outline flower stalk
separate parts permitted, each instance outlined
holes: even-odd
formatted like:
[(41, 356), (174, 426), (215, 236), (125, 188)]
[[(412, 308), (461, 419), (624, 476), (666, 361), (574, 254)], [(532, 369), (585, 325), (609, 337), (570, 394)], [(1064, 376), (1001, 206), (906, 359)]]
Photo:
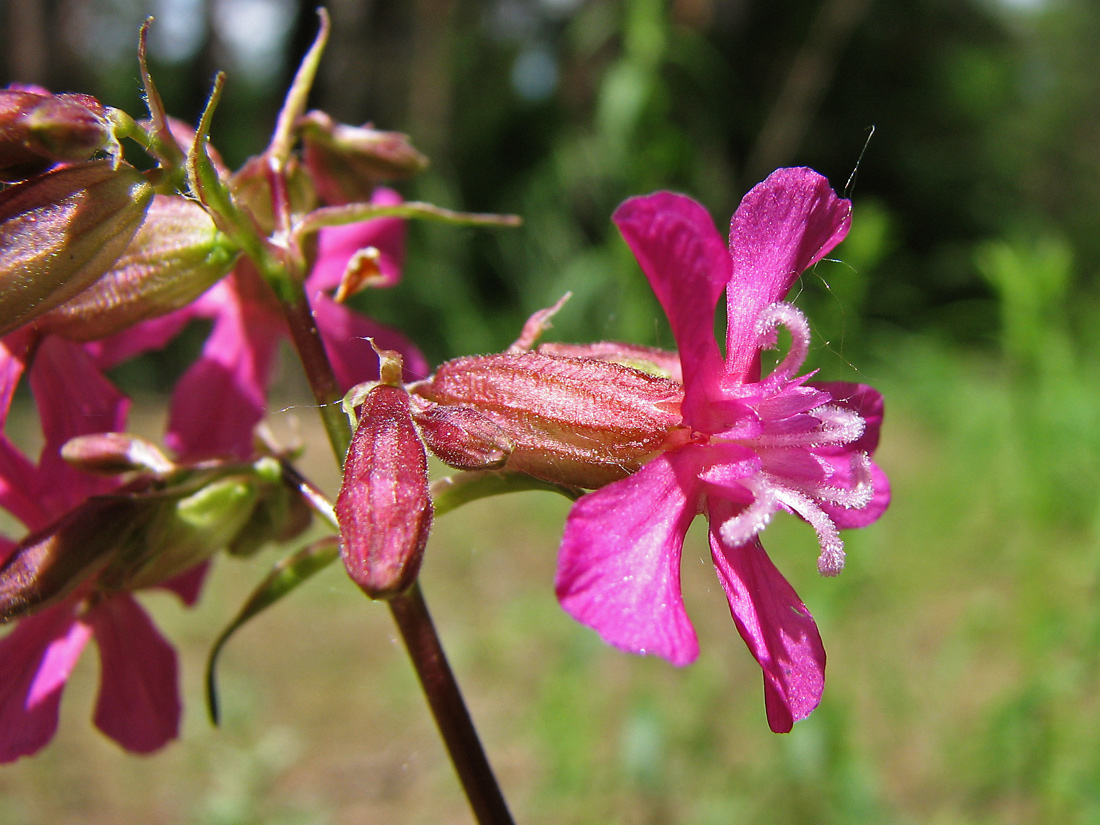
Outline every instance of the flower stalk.
[(511, 825), (513, 820), (487, 758), (437, 635), (419, 584), (415, 584), (405, 593), (389, 600), (392, 615), (401, 633), (403, 642), (416, 670), (441, 735), (479, 825)]

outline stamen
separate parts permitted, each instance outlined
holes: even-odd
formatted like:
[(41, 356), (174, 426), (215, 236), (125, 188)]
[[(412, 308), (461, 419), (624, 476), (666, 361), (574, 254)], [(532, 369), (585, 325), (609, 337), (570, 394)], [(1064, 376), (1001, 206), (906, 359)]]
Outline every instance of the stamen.
[(759, 343), (762, 348), (775, 348), (777, 340), (776, 330), (779, 325), (785, 327), (791, 335), (791, 347), (787, 354), (769, 377), (765, 379), (765, 383), (778, 383), (791, 380), (802, 366), (808, 353), (811, 336), (809, 324), (805, 316), (794, 305), (784, 302), (777, 302), (764, 308), (757, 319), (756, 328)]
[(850, 509), (860, 509), (868, 505), (872, 499), (874, 493), (873, 488), (870, 459), (867, 453), (859, 452), (851, 455), (850, 463), (853, 485), (848, 489), (827, 485), (815, 485), (813, 489), (807, 491), (813, 493), (815, 498)]
[(830, 517), (813, 501), (800, 493), (785, 487), (776, 487), (774, 492), (778, 500), (809, 523), (817, 533), (821, 550), (818, 561), (818, 572), (824, 576), (836, 576), (843, 570), (845, 556), (843, 544), (836, 526)]
[(744, 483), (754, 494), (754, 501), (740, 513), (722, 524), (720, 530), (723, 541), (731, 546), (738, 546), (747, 542), (759, 534), (767, 525), (776, 509), (777, 500), (774, 494), (766, 485), (750, 482)]

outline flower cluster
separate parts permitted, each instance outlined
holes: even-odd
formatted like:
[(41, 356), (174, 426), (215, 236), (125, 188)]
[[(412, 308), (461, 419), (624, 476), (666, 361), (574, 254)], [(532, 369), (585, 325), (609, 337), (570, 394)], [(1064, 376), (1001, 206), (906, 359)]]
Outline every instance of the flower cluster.
[[(371, 598), (388, 600), (415, 659), (427, 634), (416, 585), (434, 517), (474, 497), (518, 489), (553, 489), (575, 499), (561, 543), (555, 587), (563, 609), (616, 647), (687, 665), (699, 648), (680, 593), (679, 566), (686, 530), (698, 514), (709, 519), (711, 555), (739, 632), (762, 669), (770, 728), (786, 732), (820, 703), (826, 656), (813, 618), (764, 550), (759, 536), (776, 512), (793, 512), (817, 531), (820, 573), (835, 576), (845, 563), (839, 529), (868, 525), (882, 514), (890, 497), (886, 477), (872, 460), (882, 419), (882, 398), (864, 384), (817, 382), (801, 371), (810, 346), (809, 322), (785, 297), (801, 273), (826, 256), (848, 231), (851, 206), (811, 169), (781, 169), (748, 193), (733, 217), (727, 247), (702, 206), (682, 195), (660, 192), (626, 201), (613, 216), (668, 317), (678, 351), (666, 352), (624, 343), (539, 344), (554, 307), (535, 314), (507, 352), (454, 358), (433, 371), (407, 336), (353, 311), (344, 300), (359, 289), (394, 286), (401, 279), (405, 217), (473, 224), (510, 223), (506, 216), (466, 215), (404, 200), (383, 182), (417, 173), (426, 162), (403, 135), (341, 124), (303, 107), (328, 27), (322, 32), (300, 67), (268, 148), (231, 173), (209, 145), (208, 132), (221, 81), (195, 129), (167, 118), (139, 51), (150, 116), (139, 122), (90, 98), (19, 86), (0, 94), (0, 292), (0, 506), (26, 528), (19, 537), (0, 537), (0, 622), (16, 623), (0, 641), (0, 763), (36, 752), (56, 731), (61, 692), (82, 650), (94, 637), (103, 666), (94, 724), (129, 751), (150, 753), (177, 736), (181, 709), (175, 654), (133, 594), (161, 587), (194, 604), (211, 558), (299, 538), (316, 512), (339, 534), (340, 555), (352, 580)], [(334, 504), (296, 470), (296, 453), (273, 444), (262, 428), (277, 350), (286, 339), (295, 346), (344, 473)], [(164, 449), (124, 432), (129, 400), (104, 376), (107, 369), (167, 343), (195, 320), (210, 325), (202, 352), (181, 374), (170, 401)], [(226, 634), (336, 557), (335, 537), (299, 548), (258, 588)], [(20, 448), (7, 420), (14, 394), (25, 377), (36, 404), (45, 446), (35, 459)], [(420, 675), (429, 694), (452, 683), (441, 655), (430, 654)], [(791, 344), (774, 369), (762, 375), (761, 352), (777, 346), (782, 327)], [(150, 160), (147, 172), (123, 161), (122, 140), (133, 140)], [(726, 297), (725, 353), (713, 336), (715, 310)], [(458, 471), (432, 485), (429, 455)], [(469, 722), (449, 720), (439, 726), (447, 737)], [(342, 396), (354, 433), (335, 407)], [(455, 713), (454, 696), (438, 705)]]
[[(233, 175), (205, 147), (206, 137), (165, 116), (145, 66), (141, 52), (151, 117), (140, 123), (86, 95), (53, 94), (31, 86), (0, 89), (0, 171), (8, 185), (0, 195), (0, 505), (28, 530), (19, 540), (0, 537), (0, 621), (19, 622), (0, 642), (0, 763), (37, 751), (56, 730), (60, 693), (84, 646), (95, 637), (103, 666), (95, 724), (125, 749), (143, 753), (158, 749), (177, 735), (180, 716), (176, 656), (132, 594), (148, 587), (167, 588), (191, 606), (198, 597), (209, 557), (220, 550), (244, 554), (271, 540), (287, 541), (308, 526), (310, 513), (280, 457), (257, 440), (279, 343), (292, 334), (278, 287), (298, 289), (319, 331), (339, 392), (378, 375), (366, 338), (402, 352), (413, 376), (426, 374), (427, 363), (407, 338), (343, 304), (349, 293), (364, 286), (389, 287), (401, 280), (405, 224), (399, 217), (324, 220), (296, 235), (290, 230), (325, 208), (359, 209), (352, 217), (401, 209), (403, 200), (380, 182), (420, 171), (426, 162), (402, 135), (335, 123), (319, 113), (297, 116), (288, 102), (289, 140), (301, 142), (302, 154), (276, 158), (272, 146)], [(129, 402), (103, 371), (167, 343), (196, 319), (212, 322), (203, 351), (175, 386), (165, 438), (174, 458), (124, 433)], [(44, 447), (33, 461), (4, 430), (13, 395), (26, 376), (40, 416)], [(143, 173), (121, 160), (124, 139), (133, 140), (150, 155), (155, 168)], [(249, 246), (274, 250), (285, 284), (266, 276)], [(362, 204), (335, 193), (334, 176), (354, 184)], [(278, 233), (294, 237), (294, 249), (271, 245)], [(275, 159), (282, 162), (281, 173), (268, 174)]]

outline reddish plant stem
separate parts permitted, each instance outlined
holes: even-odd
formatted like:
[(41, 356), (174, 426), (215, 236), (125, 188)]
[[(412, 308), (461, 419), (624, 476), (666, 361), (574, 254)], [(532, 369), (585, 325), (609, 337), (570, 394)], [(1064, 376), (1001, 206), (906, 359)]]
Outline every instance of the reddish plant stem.
[[(513, 821), (483, 749), (458, 685), (448, 663), (418, 583), (408, 591), (388, 601), (394, 621), (397, 625), (451, 759), (479, 825), (512, 825)], [(284, 312), (295, 346), (303, 365), (338, 462), (342, 465), (350, 440), (350, 425), (338, 403), (342, 395), (303, 290), (297, 300), (283, 303)]]
[(392, 614), (417, 673), (441, 734), (478, 823), (482, 825), (512, 825), (513, 821), (446, 658), (418, 583), (408, 591), (388, 601)]

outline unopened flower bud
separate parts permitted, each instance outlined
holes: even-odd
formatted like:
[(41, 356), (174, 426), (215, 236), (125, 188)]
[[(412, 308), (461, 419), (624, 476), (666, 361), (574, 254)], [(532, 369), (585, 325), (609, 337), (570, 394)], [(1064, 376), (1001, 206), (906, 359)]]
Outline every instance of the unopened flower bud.
[(674, 381), (604, 360), (550, 356), (535, 352), (515, 352), (496, 355), (459, 358), (442, 365), (433, 376), (409, 387), (414, 394), (442, 406), (471, 408), (491, 420), (514, 444), (504, 466), (550, 482), (591, 489), (623, 477), (639, 468), (650, 455), (689, 435), (680, 426), (681, 385)]
[(0, 180), (7, 182), (23, 180), (46, 170), (55, 163), (85, 161), (101, 150), (109, 152), (114, 159), (122, 154), (104, 107), (92, 96), (77, 94), (53, 95), (11, 88), (0, 90)]
[(135, 590), (155, 585), (186, 571), (229, 545), (248, 522), (258, 497), (258, 483), (250, 473), (244, 472), (205, 480), (200, 486), (189, 485), (155, 494), (151, 493), (136, 499), (133, 506), (143, 514), (143, 527), (115, 546), (110, 562), (97, 577), (96, 586), (104, 590)]
[[(235, 200), (247, 209), (263, 232), (270, 233), (275, 230), (275, 217), (273, 208), (271, 183), (267, 158), (263, 156), (255, 156), (248, 159), (243, 166), (229, 177), (229, 184)], [(293, 214), (304, 214), (317, 206), (317, 194), (312, 181), (297, 158), (292, 156), (288, 161), (285, 171), (287, 186), (286, 196), (289, 200), (290, 210)]]
[(178, 196), (155, 195), (142, 226), (110, 269), (90, 286), (65, 303), (36, 319), (37, 328), (74, 340), (90, 340), (105, 337), (144, 320), (166, 314), (188, 304), (230, 271), (238, 255), (238, 249), (215, 225), (208, 213), (197, 203)]
[(484, 414), (471, 408), (433, 405), (421, 410), (414, 410), (413, 416), (425, 443), (431, 452), (451, 467), (466, 470), (481, 470), (502, 467), (515, 448), (515, 443), (500, 427)]
[(380, 383), (367, 390), (360, 409), (359, 421), (345, 461), (343, 482), (335, 507), (341, 534), (341, 553), (350, 576), (370, 598), (389, 598), (406, 590), (416, 581), (434, 510), (429, 496), (426, 453), (413, 421), (409, 395), (400, 387)]
[(127, 433), (110, 432), (85, 435), (72, 438), (62, 446), (61, 456), (70, 466), (96, 475), (113, 476), (134, 471), (144, 471), (163, 476), (177, 467), (155, 444), (141, 437)]
[(428, 164), (427, 158), (413, 147), (405, 134), (375, 130), (368, 125), (356, 127), (338, 123), (321, 111), (311, 111), (300, 119), (298, 126), (304, 148), (304, 158), (323, 200), (331, 205), (359, 201), (369, 201), (372, 190), (383, 181), (408, 178), (424, 170)]
[[(289, 500), (300, 493), (282, 474), (277, 460), (265, 457), (254, 464), (227, 463), (193, 468), (174, 466), (166, 473), (141, 475), (115, 493), (88, 498), (48, 526), (22, 539), (0, 567), (0, 623), (44, 609), (83, 586), (89, 592), (131, 591), (159, 584), (203, 562), (222, 549), (255, 549), (262, 541), (294, 537), (309, 525), (300, 502)], [(111, 439), (69, 442), (68, 452), (83, 453), (85, 460), (98, 449), (109, 454)], [(118, 448), (124, 439), (113, 439)]]
[(151, 187), (137, 170), (124, 163), (115, 168), (111, 161), (103, 160), (64, 167), (0, 191), (0, 336), (68, 300), (93, 283), (113, 265), (140, 226), (154, 194)]
[(66, 596), (90, 578), (107, 563), (116, 547), (142, 526), (139, 512), (134, 511), (131, 499), (125, 496), (99, 496), (88, 500), (50, 525), (26, 537), (16, 546), (0, 569), (0, 623), (24, 616), (49, 606)]

